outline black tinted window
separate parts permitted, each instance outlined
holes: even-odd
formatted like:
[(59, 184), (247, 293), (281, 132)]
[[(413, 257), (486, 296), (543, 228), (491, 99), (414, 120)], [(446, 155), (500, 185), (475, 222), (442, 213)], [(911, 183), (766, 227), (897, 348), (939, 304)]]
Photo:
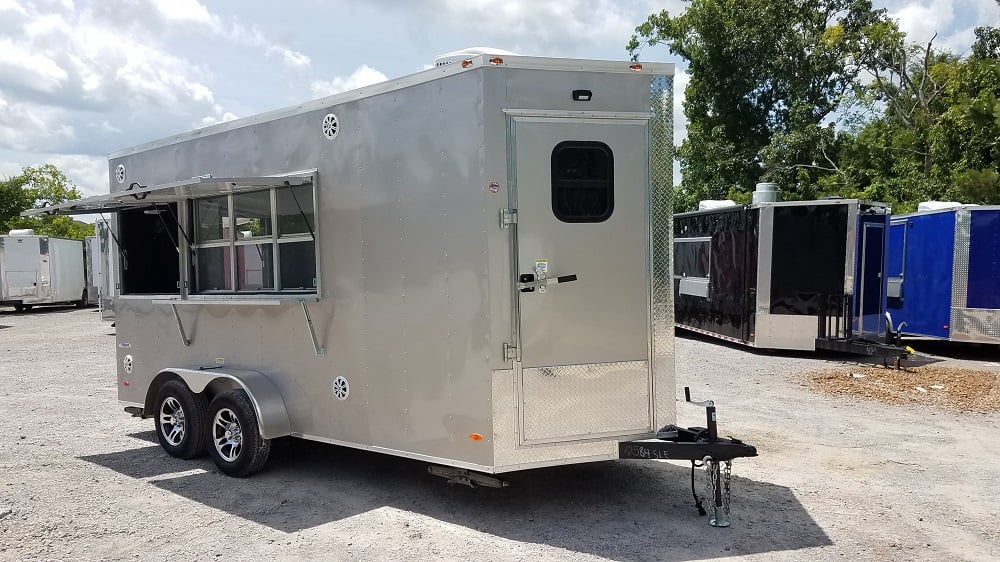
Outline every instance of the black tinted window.
[(552, 205), (555, 216), (565, 222), (601, 222), (609, 218), (613, 210), (613, 155), (611, 149), (604, 143), (588, 141), (565, 141), (557, 145), (553, 150), (551, 159), (552, 167)]

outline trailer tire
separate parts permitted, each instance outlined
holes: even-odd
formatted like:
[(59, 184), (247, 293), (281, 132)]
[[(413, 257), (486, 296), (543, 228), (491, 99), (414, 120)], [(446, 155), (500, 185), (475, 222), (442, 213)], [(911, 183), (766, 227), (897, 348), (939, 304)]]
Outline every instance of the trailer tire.
[(155, 405), (154, 423), (158, 440), (163, 449), (173, 457), (184, 459), (192, 459), (203, 455), (205, 450), (205, 442), (207, 434), (207, 420), (208, 402), (204, 394), (194, 394), (182, 380), (171, 380), (164, 383), (158, 390)]
[(218, 394), (212, 401), (209, 407), (209, 416), (210, 426), (205, 434), (210, 441), (208, 449), (213, 461), (222, 472), (232, 477), (245, 477), (255, 474), (263, 468), (269, 456), (271, 448), (271, 440), (261, 437), (256, 411), (245, 390), (237, 389)]

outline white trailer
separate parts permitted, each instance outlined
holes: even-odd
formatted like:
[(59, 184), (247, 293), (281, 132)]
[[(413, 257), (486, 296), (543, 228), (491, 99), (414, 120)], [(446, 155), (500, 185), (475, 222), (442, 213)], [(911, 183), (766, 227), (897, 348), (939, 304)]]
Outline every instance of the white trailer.
[(35, 235), (33, 230), (11, 230), (7, 236), (0, 236), (0, 305), (12, 306), (18, 311), (26, 311), (37, 305), (74, 303), (83, 307), (88, 299), (85, 281), (83, 241)]
[(168, 454), (189, 459), (206, 450), (223, 472), (240, 477), (261, 469), (273, 438), (290, 436), (418, 459), (437, 465), (432, 471), (462, 482), (498, 485), (495, 474), (537, 467), (623, 458), (712, 458), (717, 481), (720, 463), (757, 453), (749, 446), (716, 437), (713, 426), (690, 431), (676, 427), (670, 251), (673, 64), (553, 59), (483, 54), (396, 80), (167, 138), (110, 155), (111, 193), (41, 211), (114, 214), (121, 293), (115, 300), (120, 399), (134, 415), (153, 419), (159, 441)]

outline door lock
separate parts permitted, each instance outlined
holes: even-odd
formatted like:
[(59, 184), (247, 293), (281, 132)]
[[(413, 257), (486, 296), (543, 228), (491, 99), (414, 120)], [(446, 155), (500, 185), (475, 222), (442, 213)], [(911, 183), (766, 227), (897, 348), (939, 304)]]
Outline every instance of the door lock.
[(546, 278), (535, 280), (534, 274), (520, 274), (519, 278), (518, 289), (522, 292), (535, 292), (537, 287), (538, 292), (544, 292), (545, 287), (549, 285), (572, 282), (578, 280), (577, 275), (573, 274), (550, 278)]
[(519, 288), (520, 292), (534, 292), (535, 288), (533, 284), (535, 278), (534, 274), (521, 274), (519, 277)]

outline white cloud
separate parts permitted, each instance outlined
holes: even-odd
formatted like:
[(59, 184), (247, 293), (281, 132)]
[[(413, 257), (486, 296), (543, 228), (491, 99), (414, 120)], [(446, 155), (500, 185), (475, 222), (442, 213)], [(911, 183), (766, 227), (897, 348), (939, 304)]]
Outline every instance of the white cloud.
[[(0, 179), (19, 175), (24, 167), (33, 166), (38, 166), (49, 163), (54, 165), (67, 176), (70, 181), (78, 187), (84, 197), (101, 194), (108, 193), (110, 189), (108, 163), (106, 157), (75, 154), (63, 154), (35, 153), (28, 158), (20, 162), (0, 160)], [(5, 159), (11, 154), (4, 154)]]
[(38, 155), (43, 157), (45, 162), (53, 164), (61, 171), (78, 187), (84, 197), (106, 193), (110, 191), (109, 171), (107, 157), (73, 154), (50, 154), (48, 155)]
[(192, 125), (197, 128), (205, 127), (219, 123), (234, 120), (238, 118), (234, 113), (226, 111), (225, 112), (221, 106), (216, 105), (213, 109), (213, 114), (204, 117), (198, 122)]
[(75, 139), (75, 130), (72, 125), (61, 123), (58, 118), (59, 110), (31, 103), (17, 102), (8, 99), (0, 89), (0, 147), (23, 151), (33, 151), (52, 143), (57, 143)]
[(0, 76), (5, 77), (0, 84), (15, 85), (28, 90), (50, 93), (56, 91), (68, 81), (69, 76), (67, 72), (48, 55), (38, 52), (34, 52), (25, 45), (17, 44), (8, 38), (0, 39)]
[(383, 73), (367, 65), (362, 65), (346, 78), (342, 77), (336, 77), (331, 80), (317, 80), (312, 82), (310, 88), (314, 97), (321, 97), (355, 89), (388, 80), (387, 76)]
[[(14, 0), (0, 0), (0, 12), (12, 12), (15, 14), (19, 14), (26, 17), (28, 14), (24, 7)], [(14, 14), (5, 14), (4, 17), (10, 17)]]
[(215, 29), (219, 29), (219, 18), (210, 13), (206, 7), (196, 0), (153, 0), (153, 5), (161, 16), (166, 20), (187, 23), (203, 24)]

